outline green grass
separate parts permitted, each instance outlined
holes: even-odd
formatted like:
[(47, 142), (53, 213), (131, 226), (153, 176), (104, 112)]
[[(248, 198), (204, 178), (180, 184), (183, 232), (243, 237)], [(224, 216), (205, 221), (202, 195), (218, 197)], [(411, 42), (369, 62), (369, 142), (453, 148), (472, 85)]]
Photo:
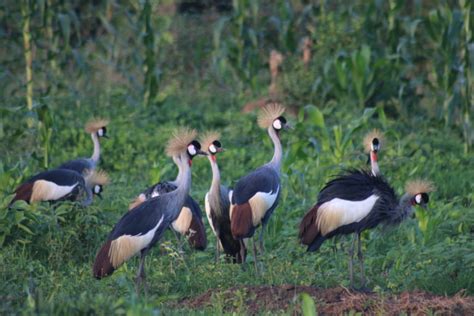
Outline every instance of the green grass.
[[(367, 5), (354, 5), (351, 25), (343, 23), (349, 12), (342, 8), (321, 12), (321, 8), (313, 9), (310, 22), (326, 31), (311, 33), (315, 40), (314, 59), (307, 69), (300, 64), (297, 49), (280, 37), (275, 44), (264, 35), (258, 44), (237, 52), (226, 43), (211, 42), (213, 25), (201, 16), (155, 17), (157, 69), (161, 71), (157, 96), (145, 107), (142, 88), (143, 37), (133, 40), (134, 29), (141, 21), (124, 18), (127, 7), (117, 5), (112, 27), (123, 32), (122, 37), (111, 31), (89, 40), (88, 44), (70, 41), (78, 47), (74, 53), (69, 46), (56, 56), (61, 72), (45, 80), (50, 62), (38, 48), (33, 76), (37, 80), (34, 110), (29, 113), (24, 100), (25, 86), (10, 82), (9, 78), (22, 78), (21, 50), (2, 33), (1, 42), (10, 44), (0, 55), (9, 52), (16, 57), (1, 63), (10, 70), (0, 77), (3, 94), (0, 98), (0, 242), (0, 314), (159, 314), (190, 313), (176, 308), (178, 299), (197, 295), (209, 289), (227, 289), (237, 285), (280, 284), (310, 285), (326, 288), (348, 285), (347, 258), (348, 236), (326, 242), (318, 253), (307, 254), (297, 239), (297, 227), (303, 215), (312, 205), (325, 182), (346, 167), (367, 167), (361, 143), (364, 134), (375, 127), (384, 131), (387, 139), (380, 154), (380, 169), (400, 195), (406, 181), (414, 177), (428, 178), (436, 184), (438, 190), (430, 196), (429, 210), (417, 210), (416, 217), (393, 229), (374, 229), (363, 234), (366, 270), (370, 288), (385, 295), (414, 289), (450, 296), (463, 290), (474, 296), (474, 155), (469, 150), (465, 127), (444, 119), (446, 113), (462, 113), (464, 107), (444, 109), (438, 100), (450, 98), (451, 86), (442, 91), (426, 82), (419, 86), (429, 92), (424, 95), (398, 90), (406, 79), (414, 86), (418, 79), (435, 70), (413, 70), (415, 66), (430, 68), (411, 55), (429, 55), (420, 48), (420, 40), (429, 37), (423, 28), (395, 63), (390, 51), (397, 35), (408, 36), (402, 24), (417, 17), (405, 15), (402, 9), (379, 16)], [(202, 130), (215, 129), (220, 131), (225, 152), (218, 158), (224, 183), (232, 185), (243, 175), (269, 160), (272, 155), (271, 143), (265, 131), (258, 128), (255, 114), (244, 115), (239, 111), (246, 102), (265, 95), (269, 79), (264, 61), (273, 44), (289, 55), (284, 65), (280, 85), (284, 102), (299, 109), (299, 115), (288, 117), (296, 129), (283, 135), (284, 157), (281, 201), (265, 232), (266, 254), (262, 257), (263, 273), (256, 276), (251, 255), (245, 268), (229, 264), (214, 264), (214, 239), (205, 219), (209, 245), (205, 252), (194, 252), (187, 248), (184, 256), (179, 253), (173, 236), (169, 233), (147, 258), (148, 296), (136, 297), (133, 282), (139, 260), (133, 258), (107, 279), (97, 281), (92, 276), (92, 264), (97, 250), (135, 195), (156, 181), (174, 178), (176, 169), (163, 150), (172, 128), (181, 124)], [(72, 203), (51, 206), (47, 204), (28, 205), (19, 203), (14, 210), (5, 210), (12, 192), (19, 183), (48, 166), (53, 167), (69, 159), (92, 155), (91, 137), (83, 131), (83, 124), (94, 115), (112, 119), (108, 131), (110, 138), (102, 142), (102, 167), (111, 175), (112, 183), (105, 188), (104, 200), (97, 199), (88, 209)], [(350, 64), (365, 49), (356, 41), (369, 42), (372, 59), (363, 69), (374, 78), (364, 88), (340, 85), (359, 74)], [(192, 196), (202, 204), (211, 180), (211, 171), (207, 160), (197, 158), (193, 165)], [(229, 303), (241, 314), (246, 312), (245, 301), (237, 296), (231, 303), (218, 296), (211, 307), (192, 314), (219, 314)], [(367, 33), (364, 28), (376, 21), (385, 21), (385, 16), (397, 18), (386, 44), (382, 35)], [(260, 9), (292, 23), (289, 36), (300, 37), (297, 25), (300, 21), (261, 5)], [(251, 62), (244, 75), (236, 73), (238, 54), (243, 58), (261, 58)], [(124, 77), (119, 80), (102, 69), (107, 63)], [(336, 62), (346, 63), (343, 79), (332, 68)], [(243, 23), (248, 27), (274, 32), (269, 26)], [(135, 60), (126, 40), (137, 46)], [(334, 60), (334, 52), (341, 49), (348, 51)], [(14, 26), (11, 18), (1, 15), (3, 20)], [(33, 127), (27, 128), (29, 118), (35, 119)], [(422, 18), (428, 14), (424, 8), (419, 14)], [(35, 17), (32, 21), (32, 31), (38, 22)], [(228, 35), (236, 32), (231, 23)], [(225, 52), (235, 55), (222, 59)], [(435, 41), (425, 48), (430, 52)], [(74, 55), (74, 62), (65, 62)]]

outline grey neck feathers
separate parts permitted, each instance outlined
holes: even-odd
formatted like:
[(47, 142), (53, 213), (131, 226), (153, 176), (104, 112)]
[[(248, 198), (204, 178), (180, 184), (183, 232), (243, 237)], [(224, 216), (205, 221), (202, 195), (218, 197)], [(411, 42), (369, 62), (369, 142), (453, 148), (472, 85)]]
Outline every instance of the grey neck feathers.
[(182, 172), (180, 168), (179, 167), (179, 163), (180, 159), (176, 156), (172, 156), (174, 157), (172, 158), (174, 162), (178, 167), (179, 169), (178, 168), (178, 173), (175, 179), (176, 180), (171, 181), (170, 183), (176, 186), (177, 186), (177, 182), (180, 177), (182, 177)]
[(97, 133), (91, 133), (91, 136), (93, 141), (94, 147), (93, 154), (91, 157), (92, 160), (97, 164), (100, 158), (100, 148), (99, 137), (98, 139)]
[(221, 184), (220, 177), (220, 173), (219, 168), (216, 161), (212, 160), (212, 156), (208, 156), (208, 158), (211, 164), (212, 174), (212, 181), (210, 189), (211, 194), (214, 194), (219, 195), (220, 193), (220, 182)]
[(85, 190), (86, 194), (86, 199), (83, 200), (81, 204), (84, 206), (89, 206), (92, 202), (93, 198), (92, 189), (86, 185), (84, 185), (83, 188)]
[(212, 159), (212, 156), (208, 156), (208, 158), (211, 164), (212, 172), (213, 175), (210, 189), (208, 198), (209, 202), (212, 206), (213, 210), (218, 214), (222, 213), (221, 212), (221, 194), (220, 183), (221, 185), (220, 177), (220, 173), (219, 168), (217, 162)]
[(179, 170), (178, 175), (175, 182), (177, 189), (171, 193), (177, 194), (176, 198), (180, 205), (182, 206), (186, 197), (189, 192), (191, 184), (191, 171), (186, 153), (181, 155), (181, 160), (176, 160)]
[(380, 170), (378, 164), (378, 162), (374, 161), (371, 159), (371, 166), (372, 174), (375, 176), (379, 176), (380, 174)]
[(394, 212), (394, 217), (390, 219), (390, 224), (398, 224), (413, 214), (413, 207), (411, 201), (412, 196), (408, 194), (404, 194), (400, 199), (396, 212)]
[(272, 127), (274, 126), (270, 126), (268, 129), (268, 133), (274, 145), (274, 154), (272, 159), (268, 164), (269, 166), (274, 168), (279, 174), (280, 171), (282, 155), (282, 147), (281, 142), (278, 136), (276, 130)]

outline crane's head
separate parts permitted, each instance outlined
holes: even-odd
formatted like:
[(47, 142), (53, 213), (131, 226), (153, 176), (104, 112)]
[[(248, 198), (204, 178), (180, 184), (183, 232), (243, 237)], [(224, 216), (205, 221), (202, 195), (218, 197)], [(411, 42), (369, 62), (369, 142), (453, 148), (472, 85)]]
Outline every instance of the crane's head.
[(103, 191), (103, 187), (109, 183), (109, 178), (106, 172), (102, 170), (89, 170), (85, 172), (84, 178), (87, 186), (91, 188), (92, 188), (92, 193), (100, 198), (102, 198), (101, 194)]
[(260, 127), (265, 128), (272, 128), (277, 134), (283, 129), (287, 129), (291, 128), (287, 121), (283, 115), (285, 108), (280, 103), (274, 102), (269, 102), (262, 108), (259, 114), (258, 119), (258, 123)]
[(94, 134), (98, 137), (103, 137), (107, 138), (107, 130), (106, 126), (108, 125), (109, 121), (105, 119), (93, 119), (86, 124), (85, 129), (87, 133)]
[(406, 191), (409, 195), (411, 199), (411, 203), (413, 206), (418, 205), (425, 208), (429, 201), (429, 193), (435, 190), (435, 188), (432, 182), (424, 180), (416, 180), (410, 181), (406, 184)]
[(200, 155), (206, 155), (208, 154), (201, 150), (201, 145), (196, 139), (197, 134), (196, 130), (192, 129), (192, 130), (185, 128), (178, 128), (173, 132), (172, 136), (169, 141), (166, 149), (166, 153), (171, 157), (180, 157), (180, 159), (186, 159), (191, 167), (192, 163), (192, 160), (195, 156)]
[(223, 151), (222, 145), (220, 141), (219, 142), (220, 135), (218, 132), (212, 131), (208, 131), (210, 132), (205, 133), (201, 140), (203, 145), (203, 148), (209, 153), (209, 157), (214, 161), (216, 161), (216, 155), (221, 152)]

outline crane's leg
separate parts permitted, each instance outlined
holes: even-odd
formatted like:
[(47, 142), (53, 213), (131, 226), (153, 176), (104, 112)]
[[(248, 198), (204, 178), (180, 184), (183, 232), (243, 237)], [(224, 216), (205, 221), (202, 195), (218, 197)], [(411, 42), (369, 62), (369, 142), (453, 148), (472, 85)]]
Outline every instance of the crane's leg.
[(254, 264), (256, 273), (258, 274), (258, 269), (257, 254), (256, 243), (255, 238), (252, 238), (253, 248)]
[(353, 270), (353, 261), (354, 249), (356, 241), (356, 237), (354, 235), (348, 254), (349, 252), (349, 271), (350, 283), (350, 287), (354, 288)]
[(361, 275), (361, 285), (362, 289), (364, 289), (366, 284), (365, 273), (365, 269), (364, 265), (363, 256), (361, 245), (361, 234), (360, 231), (357, 235), (358, 243), (358, 253), (357, 253), (360, 265)]
[(216, 246), (215, 259), (215, 263), (217, 263), (219, 259), (220, 254), (219, 251), (220, 242), (219, 238), (216, 234)]
[(143, 283), (144, 285), (145, 293), (146, 295), (147, 289), (145, 273), (145, 259), (147, 252), (146, 250), (142, 250), (140, 257), (140, 261), (137, 275), (135, 280), (136, 290), (137, 294), (139, 294), (141, 284)]
[(263, 234), (264, 235), (265, 224), (262, 223), (261, 232), (260, 230), (259, 239), (259, 243), (260, 253), (263, 257), (265, 249), (264, 248)]
[(246, 259), (246, 257), (245, 252), (246, 254), (245, 244), (243, 240), (243, 239), (238, 240), (240, 241), (240, 254), (242, 262), (243, 263), (245, 263)]

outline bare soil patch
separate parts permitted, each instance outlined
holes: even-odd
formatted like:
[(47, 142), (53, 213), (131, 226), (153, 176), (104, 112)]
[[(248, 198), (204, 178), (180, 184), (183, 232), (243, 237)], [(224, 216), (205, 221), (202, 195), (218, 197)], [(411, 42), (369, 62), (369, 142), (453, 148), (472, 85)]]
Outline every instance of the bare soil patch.
[(367, 314), (399, 315), (401, 313), (406, 313), (412, 315), (421, 315), (431, 312), (444, 315), (474, 315), (474, 296), (464, 296), (462, 292), (452, 297), (435, 295), (421, 291), (407, 292), (391, 295), (385, 295), (374, 293), (362, 293), (341, 287), (325, 289), (308, 286), (299, 286), (289, 285), (265, 286), (244, 286), (234, 287), (224, 291), (212, 289), (198, 296), (181, 300), (177, 305), (182, 308), (199, 309), (212, 306), (217, 297), (225, 302), (226, 310), (230, 312), (235, 310), (236, 302), (243, 299), (248, 313), (253, 314), (263, 311), (282, 311), (293, 310), (295, 315), (301, 313), (299, 294), (308, 293), (315, 301), (318, 313), (323, 315), (332, 314), (340, 314), (351, 311), (361, 312)]

